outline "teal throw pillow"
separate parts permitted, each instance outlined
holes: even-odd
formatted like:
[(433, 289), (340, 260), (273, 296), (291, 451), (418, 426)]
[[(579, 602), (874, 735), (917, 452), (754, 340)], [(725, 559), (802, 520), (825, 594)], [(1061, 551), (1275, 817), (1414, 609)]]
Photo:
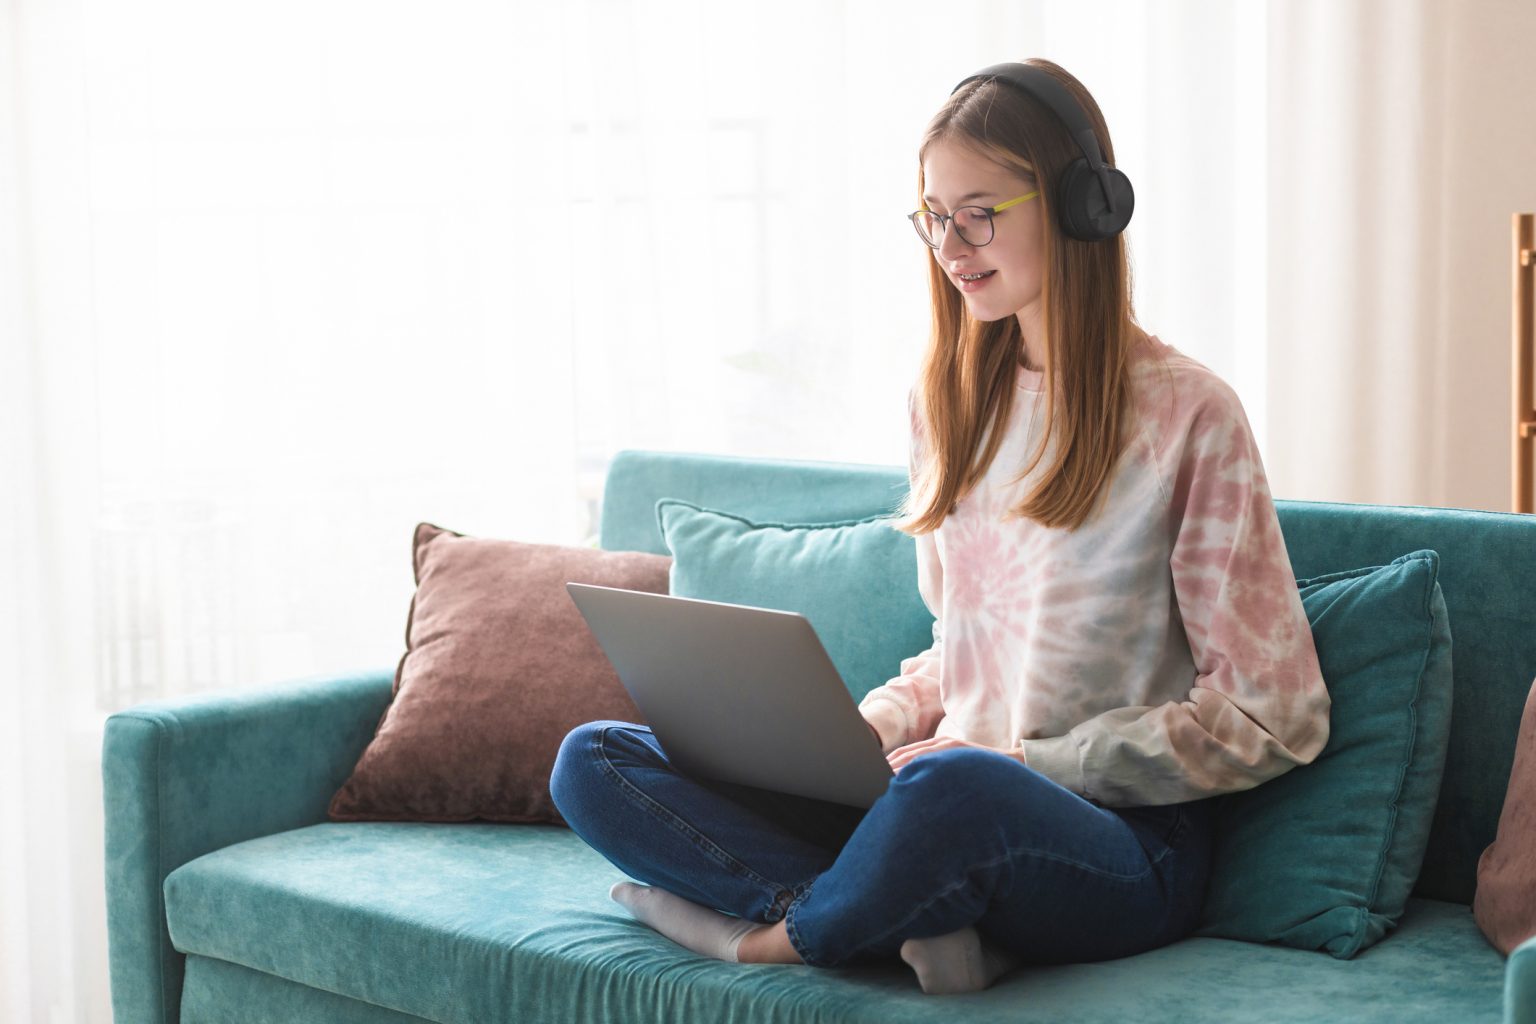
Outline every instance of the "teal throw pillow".
[(931, 647), (934, 618), (918, 594), (915, 539), (891, 527), (888, 515), (832, 523), (796, 524), (761, 522), (670, 497), (656, 502), (659, 531), (672, 556), (669, 589), (671, 595), (797, 612), (810, 622), (854, 700), (899, 675), (901, 661)]
[(1331, 700), (1329, 741), (1317, 758), (1253, 789), (1218, 797), (1213, 872), (1200, 926), (1193, 935), (1278, 943), (1348, 959), (1381, 939), (1399, 920), (1422, 865), (1443, 772), (1450, 730), (1452, 690), (1451, 633), (1438, 575), (1439, 554), (1424, 548), (1389, 563), (1297, 581)]

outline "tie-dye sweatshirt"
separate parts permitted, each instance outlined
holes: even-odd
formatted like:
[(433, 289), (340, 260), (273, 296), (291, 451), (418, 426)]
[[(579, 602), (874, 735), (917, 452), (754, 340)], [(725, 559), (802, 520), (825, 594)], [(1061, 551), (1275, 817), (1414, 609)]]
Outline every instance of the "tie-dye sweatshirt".
[[(1039, 442), (1045, 398), (1042, 372), (1019, 367), (1015, 406), (1003, 444), (978, 487), (958, 503), (936, 531), (917, 537), (918, 590), (935, 618), (932, 647), (900, 662), (900, 675), (867, 694), (859, 708), (878, 730), (885, 751), (937, 735), (1001, 749), (1083, 798), (1105, 807), (1164, 805), (1249, 789), (1315, 759), (1328, 740), (1330, 701), (1255, 442), (1237, 394), (1209, 368), (1154, 337), (1134, 350), (1130, 365), (1134, 436), (1110, 477), (1108, 498), (1076, 532), (999, 516), (1022, 499), (1049, 465), (1059, 433), (1028, 478), (1008, 486)], [(910, 469), (925, 452), (921, 416), (911, 401)]]

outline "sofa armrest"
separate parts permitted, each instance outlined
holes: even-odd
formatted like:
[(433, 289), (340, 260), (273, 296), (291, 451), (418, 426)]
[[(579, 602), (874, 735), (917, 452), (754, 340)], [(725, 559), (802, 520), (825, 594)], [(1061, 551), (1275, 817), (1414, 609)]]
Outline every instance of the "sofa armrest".
[(1504, 1024), (1536, 1024), (1536, 936), (1532, 936), (1514, 949), (1506, 962), (1504, 1009)]
[(138, 705), (109, 716), (105, 723), (102, 756), (106, 892), (111, 988), (115, 1020), (177, 1024), (185, 958), (170, 945), (162, 887), (170, 871), (208, 852), (252, 838), (326, 821), (329, 800), (350, 774), (373, 735), (392, 697), (393, 668), (336, 677), (317, 677), (257, 690), (224, 691)]

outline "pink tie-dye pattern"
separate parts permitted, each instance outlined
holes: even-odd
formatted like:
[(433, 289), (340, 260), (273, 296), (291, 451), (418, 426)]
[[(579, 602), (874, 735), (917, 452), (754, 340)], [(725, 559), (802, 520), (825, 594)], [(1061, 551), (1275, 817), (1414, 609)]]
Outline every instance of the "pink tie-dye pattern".
[[(1330, 702), (1251, 429), (1235, 392), (1206, 367), (1155, 338), (1133, 364), (1132, 383), (1139, 430), (1116, 469), (1102, 513), (1072, 533), (1002, 516), (1035, 482), (1007, 483), (1036, 443), (1042, 393), (1020, 390), (1009, 434), (980, 487), (958, 505), (937, 532), (917, 538), (919, 592), (936, 617), (932, 647), (901, 662), (901, 675), (867, 695), (861, 706), (887, 700), (899, 708), (908, 727), (899, 744), (939, 735), (1018, 752), (1028, 763), (1031, 745), (1070, 743), (1082, 772), (1057, 781), (1105, 806), (1165, 805), (1250, 788), (1316, 758), (1327, 741)], [(913, 404), (910, 467), (922, 456), (922, 429)]]

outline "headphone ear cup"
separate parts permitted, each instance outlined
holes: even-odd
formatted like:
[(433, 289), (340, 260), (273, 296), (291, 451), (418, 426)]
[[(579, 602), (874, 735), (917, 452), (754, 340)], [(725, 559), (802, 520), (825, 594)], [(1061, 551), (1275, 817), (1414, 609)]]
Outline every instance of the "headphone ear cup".
[(1069, 165), (1062, 177), (1058, 190), (1058, 210), (1063, 231), (1071, 237), (1084, 241), (1099, 241), (1117, 236), (1129, 224), (1134, 208), (1134, 191), (1128, 177), (1117, 169), (1108, 167), (1106, 171), (1117, 209), (1111, 212), (1098, 176), (1090, 166), (1086, 158), (1079, 157)]

